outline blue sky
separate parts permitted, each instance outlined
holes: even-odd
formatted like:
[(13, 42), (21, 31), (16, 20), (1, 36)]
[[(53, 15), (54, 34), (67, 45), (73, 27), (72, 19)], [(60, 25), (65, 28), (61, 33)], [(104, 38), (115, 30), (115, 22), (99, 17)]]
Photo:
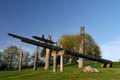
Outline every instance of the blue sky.
[(18, 34), (23, 36), (30, 37), (33, 35), (40, 35), (45, 34), (47, 38), (48, 33), (52, 36), (53, 40), (57, 41), (63, 34), (75, 34), (79, 33), (80, 26), (85, 26), (86, 32), (90, 34), (94, 39), (98, 45), (100, 45), (103, 58), (109, 59), (114, 61), (118, 61), (120, 58), (120, 34), (119, 36), (120, 30), (120, 0), (0, 0), (0, 51), (4, 50), (7, 46), (12, 45), (16, 45), (23, 48), (23, 49), (28, 50), (31, 52), (34, 52), (35, 47), (31, 45), (23, 43), (18, 40), (12, 38), (7, 35), (8, 32), (10, 32)]

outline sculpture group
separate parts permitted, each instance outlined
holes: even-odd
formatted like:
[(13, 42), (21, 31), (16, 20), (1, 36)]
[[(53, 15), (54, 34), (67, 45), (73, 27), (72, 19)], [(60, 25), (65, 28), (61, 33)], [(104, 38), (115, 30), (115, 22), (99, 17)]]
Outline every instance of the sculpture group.
[[(71, 51), (72, 50), (67, 50), (63, 48), (61, 48), (63, 47), (59, 45), (51, 40), (51, 36), (48, 36), (48, 39), (45, 39), (44, 36), (40, 37), (36, 36), (31, 36), (35, 39), (31, 39), (27, 38), (17, 35), (9, 33), (8, 34), (8, 35), (18, 39), (22, 41), (23, 42), (37, 46), (37, 49), (35, 54), (34, 65), (34, 70), (37, 70), (37, 66), (38, 52), (38, 48), (41, 47), (46, 48), (45, 64), (45, 70), (49, 70), (50, 68), (50, 58), (52, 55), (53, 59), (53, 72), (56, 72), (57, 70), (57, 56), (60, 56), (60, 71), (63, 72), (64, 70), (64, 55), (66, 54), (71, 55), (77, 57), (79, 57), (79, 62), (78, 66), (79, 68), (83, 68), (84, 64), (83, 66), (83, 59), (86, 59), (99, 62), (102, 63), (102, 67), (112, 67), (112, 61), (100, 58), (98, 58), (90, 56), (84, 54), (84, 33), (85, 35), (84, 27), (81, 27), (80, 32), (81, 37), (82, 35), (82, 41), (81, 39), (80, 45), (79, 52)], [(19, 71), (21, 71), (22, 67), (22, 59), (23, 53), (21, 49), (20, 48), (19, 63)]]

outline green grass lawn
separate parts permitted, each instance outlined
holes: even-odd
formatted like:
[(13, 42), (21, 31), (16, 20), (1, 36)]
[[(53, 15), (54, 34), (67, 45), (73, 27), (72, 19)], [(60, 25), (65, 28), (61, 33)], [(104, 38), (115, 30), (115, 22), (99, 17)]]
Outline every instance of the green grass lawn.
[(33, 69), (26, 69), (20, 72), (16, 71), (0, 71), (0, 80), (120, 80), (120, 63), (114, 63), (113, 66), (113, 68), (97, 68), (101, 71), (98, 73), (85, 73), (80, 70), (82, 69), (78, 69), (77, 65), (71, 65), (65, 66), (64, 71), (65, 72), (60, 72), (59, 70), (56, 72), (52, 72), (52, 69), (48, 71), (44, 71), (44, 68), (42, 67), (38, 68), (38, 70), (37, 71), (33, 71)]

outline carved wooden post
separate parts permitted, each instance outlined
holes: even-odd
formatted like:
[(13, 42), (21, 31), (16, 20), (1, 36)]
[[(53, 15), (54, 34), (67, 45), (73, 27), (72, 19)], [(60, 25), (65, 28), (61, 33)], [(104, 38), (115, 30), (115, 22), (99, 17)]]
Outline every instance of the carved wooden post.
[(101, 64), (102, 69), (104, 66), (104, 64)]
[(38, 45), (37, 48), (35, 52), (34, 62), (34, 66), (33, 70), (37, 70), (38, 57), (38, 53), (39, 47)]
[(57, 70), (57, 52), (56, 50), (53, 54), (53, 72), (56, 72)]
[(19, 49), (19, 71), (23, 70), (22, 69), (22, 63), (23, 53), (22, 49)]
[[(81, 34), (81, 39), (79, 52), (82, 54), (84, 54), (84, 36), (85, 30), (84, 32), (84, 27), (81, 27), (81, 28), (80, 32), (81, 30), (80, 36)], [(79, 68), (83, 68), (84, 63), (83, 58), (79, 58)]]
[(63, 57), (64, 53), (64, 49), (63, 51), (60, 51), (60, 71), (63, 72), (64, 70), (64, 55)]
[[(54, 51), (53, 56), (53, 72), (56, 72), (57, 70), (57, 51)], [(57, 43), (54, 45), (57, 46)]]
[[(45, 66), (45, 70), (49, 70), (50, 68), (50, 53), (51, 53), (50, 49), (46, 49), (46, 55)], [(48, 40), (51, 40), (51, 36), (49, 34), (48, 36)]]
[(109, 68), (110, 68), (111, 64), (107, 64), (106, 67)]
[(106, 68), (107, 64), (103, 63), (101, 66), (102, 68)]

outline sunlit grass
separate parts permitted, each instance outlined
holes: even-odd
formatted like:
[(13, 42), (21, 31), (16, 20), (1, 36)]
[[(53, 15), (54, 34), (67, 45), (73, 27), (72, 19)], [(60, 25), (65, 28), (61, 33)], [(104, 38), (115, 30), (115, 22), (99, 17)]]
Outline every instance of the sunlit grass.
[(38, 68), (38, 70), (37, 71), (33, 71), (33, 69), (27, 69), (20, 71), (22, 72), (16, 71), (0, 71), (0, 80), (120, 80), (120, 70), (119, 63), (114, 63), (113, 68), (97, 68), (101, 71), (98, 73), (86, 73), (82, 72), (82, 70), (78, 68), (78, 66), (77, 65), (73, 65), (65, 66), (64, 71), (65, 72), (61, 72), (60, 73), (59, 68), (57, 72), (52, 72), (52, 67), (49, 71), (45, 71), (43, 67)]

